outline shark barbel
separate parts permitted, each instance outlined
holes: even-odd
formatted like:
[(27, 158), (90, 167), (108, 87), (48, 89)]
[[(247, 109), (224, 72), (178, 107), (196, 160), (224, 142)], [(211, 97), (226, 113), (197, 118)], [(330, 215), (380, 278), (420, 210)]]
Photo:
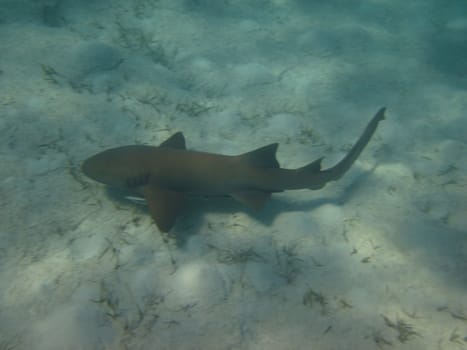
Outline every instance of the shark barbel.
[(358, 140), (344, 158), (335, 165), (327, 169), (321, 169), (322, 157), (303, 167), (296, 169), (281, 169), (276, 157), (278, 144), (274, 143), (240, 155), (232, 156), (186, 150), (184, 135), (179, 131), (158, 146), (133, 145), (114, 148), (99, 153), (87, 159), (82, 166), (82, 171), (90, 178), (107, 185), (123, 188), (143, 196), (147, 201), (151, 215), (161, 231), (168, 232), (173, 226), (183, 204), (186, 195), (194, 194), (205, 195), (228, 195), (251, 208), (260, 209), (273, 192), (306, 188), (315, 190), (324, 187), (326, 183), (340, 179), (353, 164), (368, 143), (375, 131), (379, 122), (384, 119), (385, 108), (381, 108), (371, 120)]

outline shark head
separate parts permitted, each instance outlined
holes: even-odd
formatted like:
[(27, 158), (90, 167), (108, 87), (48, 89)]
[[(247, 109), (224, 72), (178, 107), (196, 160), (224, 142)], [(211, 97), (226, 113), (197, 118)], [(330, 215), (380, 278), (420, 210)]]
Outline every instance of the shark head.
[(134, 175), (134, 171), (137, 165), (134, 162), (133, 150), (129, 147), (123, 147), (108, 150), (97, 154), (85, 160), (82, 165), (82, 171), (85, 175), (94, 180), (113, 187), (128, 187), (128, 181), (131, 180)]
[(114, 166), (118, 163), (116, 159), (112, 159), (106, 152), (101, 152), (89, 158), (84, 161), (81, 168), (83, 173), (88, 177), (96, 181), (112, 186), (119, 186), (120, 182), (120, 176), (118, 176), (118, 169)]
[(157, 147), (138, 145), (126, 146), (109, 149), (99, 153), (89, 158), (84, 161), (81, 168), (83, 173), (90, 178), (94, 180), (113, 187), (122, 187), (135, 189), (146, 184), (150, 179), (151, 174), (156, 170), (153, 159), (156, 148), (185, 150), (185, 140), (182, 132), (177, 132), (163, 142)]

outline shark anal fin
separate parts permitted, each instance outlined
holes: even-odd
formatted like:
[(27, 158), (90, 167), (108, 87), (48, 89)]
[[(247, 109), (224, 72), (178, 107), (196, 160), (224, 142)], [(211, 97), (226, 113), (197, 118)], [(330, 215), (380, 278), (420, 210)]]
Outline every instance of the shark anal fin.
[(320, 184), (312, 185), (309, 187), (307, 188), (313, 190), (318, 190), (322, 189), (325, 185), (325, 183), (318, 183)]
[(238, 191), (230, 194), (236, 200), (250, 208), (257, 210), (261, 209), (264, 205), (266, 201), (270, 198), (271, 194), (270, 192), (266, 192), (257, 190), (245, 190), (241, 191)]
[(186, 149), (185, 140), (184, 136), (182, 132), (177, 132), (171, 136), (159, 145), (159, 147), (166, 148), (182, 149)]
[(276, 154), (278, 146), (278, 143), (275, 143), (268, 145), (246, 153), (239, 155), (242, 160), (250, 164), (258, 167), (267, 168), (279, 168), (280, 166), (276, 158)]
[(160, 188), (153, 186), (146, 186), (141, 189), (148, 205), (150, 213), (156, 224), (161, 232), (168, 232), (173, 226), (183, 204), (185, 198), (185, 194)]

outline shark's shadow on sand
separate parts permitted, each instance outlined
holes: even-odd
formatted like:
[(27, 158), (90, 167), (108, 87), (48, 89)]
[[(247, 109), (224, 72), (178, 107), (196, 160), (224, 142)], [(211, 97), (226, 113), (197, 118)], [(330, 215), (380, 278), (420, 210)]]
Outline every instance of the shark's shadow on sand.
[[(363, 172), (354, 178), (353, 182), (336, 195), (323, 197), (318, 195), (317, 198), (306, 200), (291, 200), (279, 194), (274, 195), (269, 203), (261, 210), (255, 210), (241, 205), (231, 197), (227, 196), (189, 196), (181, 213), (180, 221), (174, 226), (172, 235), (176, 240), (176, 245), (182, 247), (190, 237), (198, 233), (205, 221), (205, 213), (212, 213), (226, 214), (231, 213), (243, 213), (247, 215), (263, 225), (270, 227), (278, 215), (287, 212), (309, 212), (323, 205), (329, 204), (342, 205), (348, 202), (358, 190), (368, 179), (373, 174), (375, 167), (369, 171)], [(143, 215), (151, 215), (144, 198), (135, 197), (132, 192), (116, 187), (106, 187), (106, 194), (110, 200), (114, 201), (126, 207), (133, 207)], [(156, 225), (153, 230), (157, 232)]]

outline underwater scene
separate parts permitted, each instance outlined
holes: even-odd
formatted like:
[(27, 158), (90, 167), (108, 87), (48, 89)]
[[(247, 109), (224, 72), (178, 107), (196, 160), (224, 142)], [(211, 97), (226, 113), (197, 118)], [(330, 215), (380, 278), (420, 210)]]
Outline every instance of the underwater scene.
[(269, 0), (0, 0), (0, 350), (163, 349), (216, 350), (467, 349), (467, 2), (458, 0), (361, 0), (357, 1)]

